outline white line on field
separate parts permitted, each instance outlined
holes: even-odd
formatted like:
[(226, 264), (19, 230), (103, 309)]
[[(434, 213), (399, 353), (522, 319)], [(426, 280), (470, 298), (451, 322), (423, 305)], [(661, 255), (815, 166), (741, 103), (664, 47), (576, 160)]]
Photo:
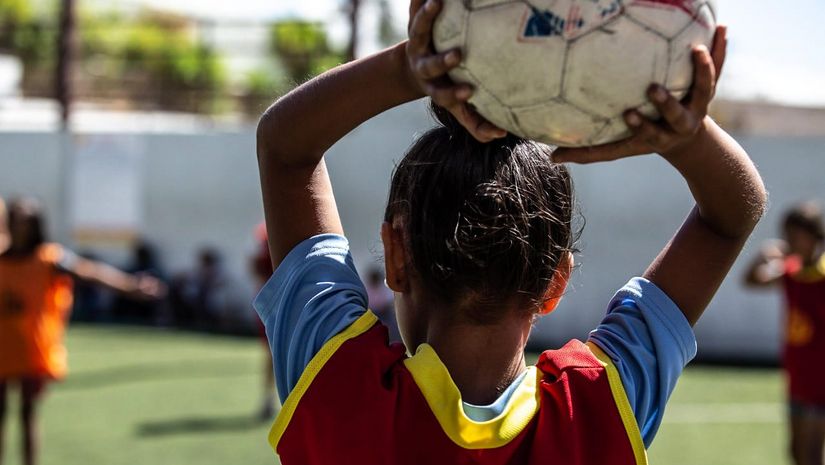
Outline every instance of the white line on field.
[(786, 405), (779, 403), (769, 403), (678, 403), (669, 405), (664, 413), (663, 423), (674, 424), (714, 424), (763, 423), (768, 424), (784, 422)]

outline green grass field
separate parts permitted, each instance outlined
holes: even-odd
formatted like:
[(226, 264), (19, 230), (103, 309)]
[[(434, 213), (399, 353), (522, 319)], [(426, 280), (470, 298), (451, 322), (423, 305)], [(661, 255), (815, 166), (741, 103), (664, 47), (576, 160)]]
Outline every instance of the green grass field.
[[(261, 396), (260, 368), (264, 362), (260, 342), (252, 340), (179, 333), (148, 329), (74, 326), (68, 336), (71, 372), (67, 380), (51, 387), (41, 409), (43, 442), (42, 465), (137, 464), (169, 465), (266, 464), (278, 463), (265, 441), (269, 425), (256, 420), (255, 415)], [(663, 426), (650, 452), (650, 463), (673, 465), (774, 465), (784, 463), (784, 426), (781, 379), (776, 370), (689, 368), (672, 398)], [(6, 465), (20, 463), (15, 393), (6, 423)]]

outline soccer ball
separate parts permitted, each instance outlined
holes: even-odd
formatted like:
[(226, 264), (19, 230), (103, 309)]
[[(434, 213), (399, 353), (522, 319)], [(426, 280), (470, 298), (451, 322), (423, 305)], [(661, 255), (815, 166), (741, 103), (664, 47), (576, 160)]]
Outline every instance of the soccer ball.
[(519, 136), (558, 146), (574, 147), (602, 144), (626, 138), (631, 134), (623, 119), (623, 112), (634, 107), (649, 117), (658, 116), (645, 93), (651, 83), (661, 83), (681, 99), (691, 87), (693, 75), (692, 48), (700, 44), (711, 45), (716, 26), (716, 8), (713, 0), (443, 0), (443, 10), (435, 22), (433, 37), (436, 50), (442, 52), (455, 48), (463, 50), (463, 62), (449, 74), (454, 81), (469, 83), (477, 89), (469, 102), (489, 121)]

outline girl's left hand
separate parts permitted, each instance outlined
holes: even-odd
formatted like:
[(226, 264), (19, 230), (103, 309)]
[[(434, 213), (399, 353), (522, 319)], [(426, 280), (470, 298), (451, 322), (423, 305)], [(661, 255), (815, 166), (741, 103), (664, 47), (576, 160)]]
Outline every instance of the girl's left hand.
[(659, 121), (650, 120), (634, 109), (625, 113), (625, 120), (634, 135), (624, 140), (599, 146), (580, 148), (558, 148), (553, 155), (554, 161), (561, 162), (585, 163), (604, 162), (632, 156), (653, 153), (659, 153), (665, 157), (692, 142), (703, 129), (709, 106), (716, 92), (716, 86), (726, 57), (727, 39), (727, 30), (725, 26), (719, 26), (716, 31), (712, 53), (704, 46), (697, 46), (693, 51), (695, 71), (693, 87), (686, 98), (680, 102), (661, 85), (653, 84), (648, 90), (648, 97), (662, 116)]

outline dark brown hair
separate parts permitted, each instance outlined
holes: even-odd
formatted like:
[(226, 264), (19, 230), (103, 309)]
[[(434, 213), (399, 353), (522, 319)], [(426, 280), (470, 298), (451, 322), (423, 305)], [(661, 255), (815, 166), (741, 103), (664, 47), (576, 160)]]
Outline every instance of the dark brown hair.
[(805, 202), (794, 207), (787, 212), (783, 224), (784, 228), (795, 227), (805, 231), (820, 241), (825, 240), (825, 228), (821, 209), (814, 202)]
[(459, 311), (479, 325), (498, 321), (503, 306), (514, 303), (532, 314), (551, 296), (546, 293), (564, 253), (572, 252), (576, 237), (572, 229), (573, 205), (572, 181), (567, 168), (551, 161), (552, 148), (511, 135), (487, 144), (476, 141), (446, 110), (432, 105), (432, 112), (441, 125), (428, 131), (416, 141), (396, 168), (392, 179), (385, 220), (401, 219), (413, 273), (432, 298)]
[(12, 239), (12, 246), (16, 249), (9, 249), (6, 253), (11, 254), (27, 256), (33, 253), (43, 244), (47, 241), (45, 229), (46, 229), (43, 207), (40, 201), (32, 197), (13, 198), (8, 204), (8, 223), (12, 235), (14, 232), (16, 223), (23, 221), (27, 221), (31, 223), (31, 227), (28, 237), (22, 238), (23, 242), (14, 244), (21, 238)]

